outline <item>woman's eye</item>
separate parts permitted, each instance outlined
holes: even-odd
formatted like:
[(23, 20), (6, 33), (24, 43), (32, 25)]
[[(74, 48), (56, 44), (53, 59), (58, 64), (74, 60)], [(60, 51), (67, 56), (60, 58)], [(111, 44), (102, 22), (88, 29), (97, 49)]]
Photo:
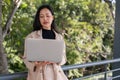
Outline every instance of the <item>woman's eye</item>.
[(40, 18), (43, 18), (43, 16), (40, 16)]
[(46, 16), (49, 17), (51, 16)]

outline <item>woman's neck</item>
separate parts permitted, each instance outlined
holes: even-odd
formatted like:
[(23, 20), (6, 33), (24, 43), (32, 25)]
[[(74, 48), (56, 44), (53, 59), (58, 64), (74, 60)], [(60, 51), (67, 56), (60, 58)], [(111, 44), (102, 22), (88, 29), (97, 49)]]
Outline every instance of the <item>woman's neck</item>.
[(47, 30), (51, 30), (51, 28), (49, 28), (43, 27), (43, 29)]

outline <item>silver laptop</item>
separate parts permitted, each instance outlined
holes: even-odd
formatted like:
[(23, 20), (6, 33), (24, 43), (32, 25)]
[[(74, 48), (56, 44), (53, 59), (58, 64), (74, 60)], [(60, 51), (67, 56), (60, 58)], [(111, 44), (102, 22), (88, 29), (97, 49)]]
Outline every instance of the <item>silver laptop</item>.
[(26, 56), (28, 61), (44, 61), (57, 62), (55, 63), (61, 62), (64, 52), (64, 41), (62, 40), (58, 40), (44, 39), (36, 39), (28, 38), (27, 40), (26, 38), (25, 45), (26, 54), (28, 54)]

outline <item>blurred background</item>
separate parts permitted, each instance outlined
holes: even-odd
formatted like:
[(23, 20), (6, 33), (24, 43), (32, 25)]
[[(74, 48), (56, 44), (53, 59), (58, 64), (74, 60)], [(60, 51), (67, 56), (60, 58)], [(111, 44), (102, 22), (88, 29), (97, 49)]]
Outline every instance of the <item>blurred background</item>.
[[(79, 64), (98, 61), (110, 59), (114, 58), (113, 57), (113, 47), (114, 31), (114, 27), (115, 1), (113, 0), (23, 0), (14, 15), (13, 18), (11, 26), (8, 30), (7, 33), (4, 38), (3, 41), (4, 52), (7, 56), (8, 69), (9, 73), (27, 71), (22, 59), (20, 57), (23, 55), (24, 51), (24, 40), (27, 35), (33, 30), (32, 25), (34, 18), (36, 12), (38, 7), (43, 4), (50, 4), (52, 7), (55, 13), (55, 18), (56, 24), (59, 29), (62, 33), (67, 47), (66, 51), (67, 57), (67, 63), (64, 65)], [(103, 70), (102, 66), (95, 66), (97, 67), (92, 67), (81, 69), (68, 70), (68, 75), (69, 79), (70, 79), (86, 75), (91, 74), (102, 71)], [(3, 0), (2, 3), (2, 21), (1, 25), (3, 30), (12, 11), (15, 5), (14, 2), (16, 0)], [(107, 68), (109, 69), (112, 67), (110, 66)]]

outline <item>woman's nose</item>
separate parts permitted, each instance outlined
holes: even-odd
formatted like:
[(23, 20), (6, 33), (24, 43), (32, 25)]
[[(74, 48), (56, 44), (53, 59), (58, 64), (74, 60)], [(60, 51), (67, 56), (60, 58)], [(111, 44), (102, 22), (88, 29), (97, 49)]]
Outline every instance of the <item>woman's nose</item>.
[(44, 20), (47, 20), (47, 17), (45, 15)]

